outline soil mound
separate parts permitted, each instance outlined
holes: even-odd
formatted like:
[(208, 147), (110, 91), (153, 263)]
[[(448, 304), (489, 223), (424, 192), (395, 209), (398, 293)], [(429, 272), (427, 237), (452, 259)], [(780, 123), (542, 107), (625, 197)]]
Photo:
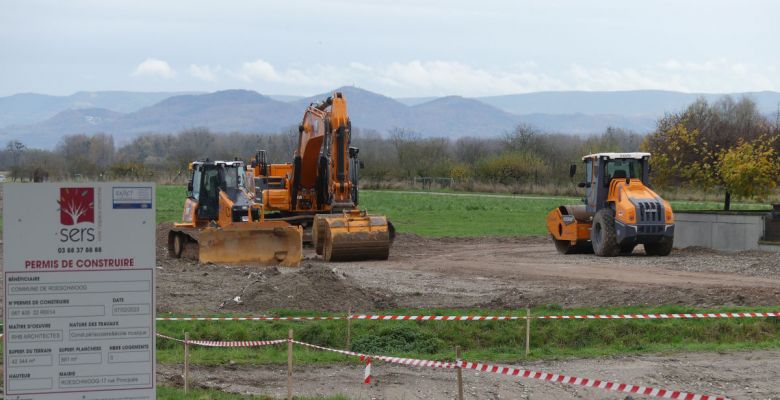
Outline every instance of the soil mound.
[(221, 307), (226, 310), (257, 313), (273, 309), (284, 309), (318, 311), (346, 312), (351, 308), (353, 312), (374, 310), (394, 306), (390, 295), (374, 290), (364, 289), (352, 278), (338, 269), (323, 265), (303, 262), (298, 269), (281, 271), (276, 268), (270, 268), (261, 273), (253, 273), (249, 275), (247, 285), (232, 299), (226, 301)]

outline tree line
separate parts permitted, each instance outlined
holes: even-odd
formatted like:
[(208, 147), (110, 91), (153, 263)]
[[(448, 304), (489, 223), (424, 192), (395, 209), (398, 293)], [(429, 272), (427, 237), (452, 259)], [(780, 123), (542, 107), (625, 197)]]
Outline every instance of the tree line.
[[(601, 151), (634, 151), (639, 149), (643, 135), (611, 127), (602, 134), (584, 138), (577, 135), (544, 133), (531, 126), (521, 125), (499, 137), (487, 138), (426, 138), (416, 132), (404, 129), (394, 129), (384, 134), (377, 131), (353, 128), (351, 145), (360, 149), (359, 156), (366, 166), (361, 172), (362, 178), (373, 181), (408, 181), (416, 177), (444, 177), (463, 182), (474, 180), (508, 185), (526, 183), (568, 180), (566, 173), (569, 163), (590, 152)], [(259, 149), (266, 150), (271, 162), (290, 162), (298, 141), (297, 129), (274, 134), (215, 133), (205, 129), (191, 129), (175, 134), (144, 134), (123, 145), (117, 147), (111, 134), (72, 135), (64, 136), (53, 150), (29, 149), (22, 142), (10, 141), (0, 153), (0, 170), (10, 171), (13, 178), (28, 180), (109, 179), (172, 179), (182, 174), (190, 161), (206, 159), (235, 159), (250, 160)]]
[[(483, 183), (498, 185), (569, 184), (568, 166), (589, 153), (647, 151), (652, 152), (653, 180), (660, 185), (724, 190), (739, 197), (762, 198), (778, 184), (779, 124), (761, 114), (750, 99), (725, 97), (711, 104), (701, 98), (680, 112), (668, 114), (660, 118), (653, 133), (645, 135), (617, 128), (608, 128), (603, 133), (586, 137), (572, 134), (543, 132), (530, 125), (521, 125), (498, 136), (485, 138), (424, 137), (418, 132), (398, 128), (382, 133), (374, 130), (353, 128), (351, 145), (360, 149), (360, 156), (366, 167), (361, 172), (363, 179), (372, 182), (408, 182), (417, 177), (434, 177), (449, 178), (460, 184)], [(30, 180), (99, 179), (152, 179), (164, 182), (185, 181), (187, 163), (200, 159), (251, 159), (257, 150), (266, 149), (271, 162), (290, 162), (299, 138), (296, 127), (275, 134), (215, 133), (205, 129), (191, 129), (175, 134), (145, 134), (117, 147), (111, 134), (64, 136), (53, 150), (28, 149), (20, 141), (10, 141), (0, 153), (0, 170), (11, 171), (12, 178)]]

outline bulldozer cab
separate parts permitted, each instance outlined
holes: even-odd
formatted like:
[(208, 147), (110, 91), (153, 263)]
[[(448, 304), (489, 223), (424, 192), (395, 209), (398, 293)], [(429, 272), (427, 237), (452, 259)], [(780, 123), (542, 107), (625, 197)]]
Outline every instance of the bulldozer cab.
[(245, 175), (243, 163), (239, 161), (227, 162), (205, 162), (193, 162), (191, 179), (188, 185), (189, 197), (198, 203), (196, 214), (197, 220), (214, 220), (218, 218), (219, 210), (219, 191), (223, 191), (231, 200), (236, 201), (238, 194), (245, 185), (244, 179)]
[[(615, 179), (640, 179), (644, 185), (648, 185), (649, 162), (650, 153), (597, 153), (583, 157), (585, 173), (585, 180), (577, 186), (585, 188), (585, 195), (583, 199), (588, 213), (594, 213), (607, 206), (607, 199), (611, 182)], [(577, 170), (573, 165), (572, 172)]]

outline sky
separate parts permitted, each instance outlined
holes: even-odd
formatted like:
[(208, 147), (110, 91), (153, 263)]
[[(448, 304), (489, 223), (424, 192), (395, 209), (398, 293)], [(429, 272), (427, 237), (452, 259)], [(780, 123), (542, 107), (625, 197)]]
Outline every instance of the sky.
[(451, 95), (484, 96), (542, 91), (654, 89), (714, 93), (771, 90), (780, 91), (779, 1), (661, 0), (558, 1), (390, 0), (318, 1), (298, 0), (212, 1), (186, 0), (70, 0), (66, 1), (0, 0), (0, 96), (29, 92), (64, 95), (80, 91), (122, 90), (143, 91), (212, 91), (237, 88), (254, 90), (264, 94), (313, 95), (348, 84), (394, 97), (421, 97)]

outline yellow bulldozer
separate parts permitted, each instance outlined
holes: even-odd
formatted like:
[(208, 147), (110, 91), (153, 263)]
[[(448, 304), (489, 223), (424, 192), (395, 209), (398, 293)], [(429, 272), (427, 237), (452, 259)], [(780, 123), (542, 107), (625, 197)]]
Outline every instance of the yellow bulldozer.
[[(642, 244), (647, 255), (667, 256), (672, 250), (674, 234), (674, 215), (670, 204), (649, 188), (649, 153), (597, 153), (583, 157), (585, 178), (578, 186), (586, 189), (582, 205), (561, 205), (547, 215), (547, 227), (558, 251), (564, 254), (592, 252), (599, 256), (613, 256), (632, 253), (637, 244)], [(573, 164), (570, 169), (570, 176), (575, 177), (577, 166)]]
[(322, 102), (308, 106), (299, 126), (298, 145), (293, 155), (292, 163), (274, 164), (268, 162), (266, 152), (259, 150), (252, 164), (253, 180), (256, 200), (268, 213), (265, 220), (282, 221), (311, 228), (311, 238), (317, 254), (322, 256), (326, 261), (343, 261), (377, 259), (387, 259), (394, 234), (394, 228), (385, 216), (371, 215), (358, 208), (359, 193), (359, 169), (363, 167), (363, 162), (358, 158), (359, 150), (351, 145), (351, 124), (347, 111), (347, 103), (342, 93), (336, 92)]
[(266, 220), (261, 205), (256, 203), (246, 184), (247, 174), (243, 161), (207, 161), (192, 162), (189, 166), (190, 177), (183, 211), (182, 222), (174, 224), (168, 235), (168, 249), (170, 257), (179, 258), (187, 254), (201, 262), (272, 265), (297, 266), (302, 258), (302, 228), (282, 221)]

